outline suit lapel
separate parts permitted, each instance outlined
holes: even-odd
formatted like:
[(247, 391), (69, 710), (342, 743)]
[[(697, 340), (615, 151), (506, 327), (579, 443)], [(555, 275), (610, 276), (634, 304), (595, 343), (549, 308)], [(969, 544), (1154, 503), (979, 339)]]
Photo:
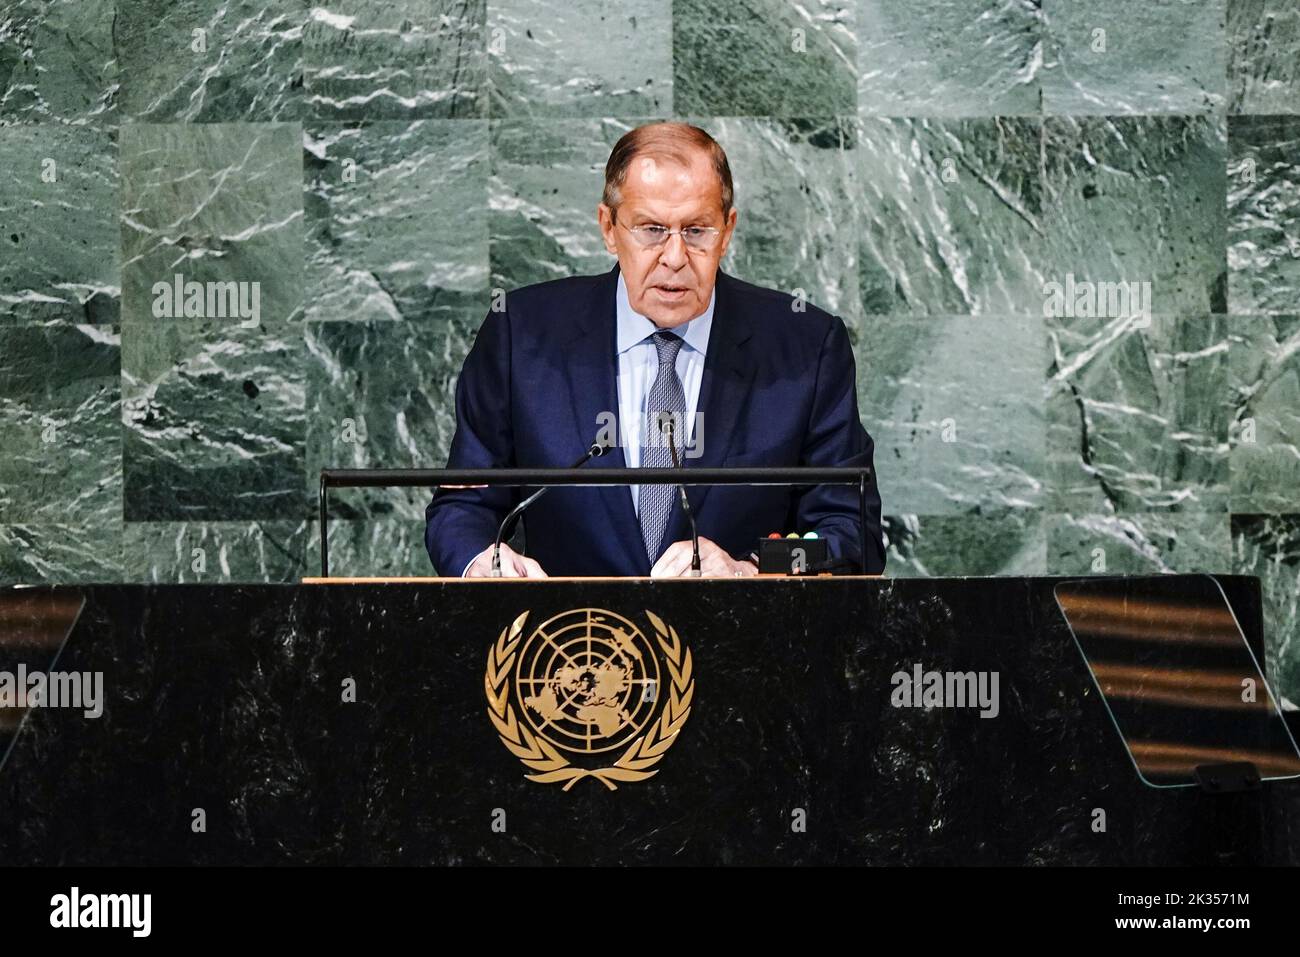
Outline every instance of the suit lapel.
[[(730, 277), (719, 269), (716, 282), (716, 302), (697, 408), (697, 425), (700, 431), (699, 456), (682, 459), (684, 467), (720, 467), (732, 446), (737, 424), (752, 387), (756, 366), (747, 345), (752, 333), (735, 310)], [(690, 533), (679, 499), (675, 498), (669, 524), (668, 542), (685, 540)], [(687, 486), (686, 492), (699, 523), (711, 486)]]
[[(620, 407), (617, 394), (616, 373), (617, 369), (615, 305), (618, 271), (617, 265), (601, 279), (581, 316), (575, 336), (561, 346), (560, 365), (566, 370), (579, 449), (590, 445), (611, 412), (617, 421)], [(641, 575), (649, 574), (649, 566), (638, 522), (627, 486), (605, 486), (588, 489), (600, 499), (608, 515), (610, 534), (623, 547), (628, 567)], [(591, 463), (594, 467), (625, 468), (627, 464), (622, 448), (617, 446)]]

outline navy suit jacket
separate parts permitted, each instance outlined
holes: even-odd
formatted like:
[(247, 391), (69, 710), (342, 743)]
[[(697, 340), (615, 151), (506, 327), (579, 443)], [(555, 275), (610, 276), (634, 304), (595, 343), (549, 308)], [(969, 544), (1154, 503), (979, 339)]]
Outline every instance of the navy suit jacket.
[[(683, 467), (752, 466), (872, 466), (873, 442), (859, 421), (853, 353), (843, 321), (809, 304), (797, 312), (791, 296), (740, 281), (718, 270), (716, 302), (698, 401), (699, 456), (683, 458)], [(507, 295), (505, 310), (489, 312), (465, 361), (456, 389), (457, 427), (447, 463), (448, 468), (568, 467), (590, 446), (609, 414), (618, 415), (615, 300), (618, 266), (603, 275), (573, 277), (525, 287)], [(646, 576), (651, 568), (628, 487), (555, 486), (523, 514), (527, 552), (552, 576)], [(833, 556), (859, 561), (857, 487), (688, 486), (699, 532), (739, 559), (749, 555), (768, 532), (818, 532)], [(499, 523), (524, 492), (518, 488), (436, 489), (427, 510), (426, 547), (438, 574), (458, 577), (473, 557), (493, 543)], [(880, 500), (874, 481), (868, 491), (868, 569), (879, 573), (884, 567)], [(690, 536), (680, 504), (676, 499), (662, 547)], [(623, 451), (616, 447), (594, 462), (601, 467), (625, 467)]]

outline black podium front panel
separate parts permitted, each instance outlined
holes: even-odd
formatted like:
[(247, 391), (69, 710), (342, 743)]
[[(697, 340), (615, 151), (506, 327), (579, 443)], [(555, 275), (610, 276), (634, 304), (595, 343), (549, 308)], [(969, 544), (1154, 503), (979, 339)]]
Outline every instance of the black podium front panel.
[[(544, 863), (1111, 864), (1300, 863), (1300, 782), (1274, 780), (1241, 794), (1143, 784), (1053, 596), (1054, 579), (823, 580), (517, 581), (275, 586), (92, 586), (39, 592), (81, 609), (51, 671), (103, 676), (102, 715), (51, 707), (31, 707), (0, 771), (0, 864), (382, 864)], [(1247, 639), (1258, 646), (1261, 630), (1257, 581), (1222, 575), (1219, 580)], [(30, 602), (33, 589), (14, 589), (5, 598)]]

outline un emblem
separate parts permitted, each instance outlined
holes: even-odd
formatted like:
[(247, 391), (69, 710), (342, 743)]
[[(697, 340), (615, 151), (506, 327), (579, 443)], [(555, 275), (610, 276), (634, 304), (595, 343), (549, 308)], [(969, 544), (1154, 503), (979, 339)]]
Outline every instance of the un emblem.
[(529, 611), (519, 615), (490, 648), (485, 679), (488, 712), (503, 744), (533, 772), (525, 777), (539, 783), (562, 783), (566, 791), (584, 777), (594, 777), (612, 791), (621, 783), (649, 779), (689, 716), (694, 687), (691, 655), (675, 631), (649, 610), (645, 613), (654, 633), (649, 637), (633, 621), (608, 610), (585, 608), (562, 612), (524, 633)]

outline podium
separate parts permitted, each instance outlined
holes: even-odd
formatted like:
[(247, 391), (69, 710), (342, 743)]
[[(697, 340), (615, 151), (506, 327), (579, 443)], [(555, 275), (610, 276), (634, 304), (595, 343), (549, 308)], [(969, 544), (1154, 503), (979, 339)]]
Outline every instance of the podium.
[[(1157, 786), (1137, 773), (1132, 722), (1105, 699), (1110, 686), (1058, 601), (1060, 578), (893, 580), (847, 576), (814, 578), (405, 581), (263, 585), (98, 585), (0, 590), (0, 618), (9, 628), (0, 666), (103, 674), (103, 714), (93, 719), (71, 709), (32, 708), (8, 732), (8, 753), (0, 768), (0, 864), (976, 864), (1159, 865), (1300, 863), (1300, 781), (1289, 778), (1285, 747), (1248, 787)], [(1245, 639), (1262, 662), (1260, 588), (1252, 577), (1214, 576)], [(1162, 588), (1182, 575), (1098, 580), (1123, 588)], [(937, 703), (925, 699), (929, 675), (940, 675)], [(1276, 711), (1252, 711), (1278, 735)]]

